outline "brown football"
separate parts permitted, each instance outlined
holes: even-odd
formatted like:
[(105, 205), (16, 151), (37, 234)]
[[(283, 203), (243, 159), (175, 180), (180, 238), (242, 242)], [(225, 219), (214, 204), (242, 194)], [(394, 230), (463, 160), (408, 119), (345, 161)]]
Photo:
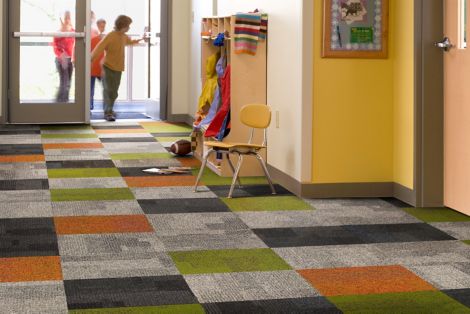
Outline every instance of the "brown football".
[(188, 154), (191, 153), (191, 142), (187, 140), (178, 140), (171, 145), (170, 150), (172, 153), (181, 156), (183, 156)]

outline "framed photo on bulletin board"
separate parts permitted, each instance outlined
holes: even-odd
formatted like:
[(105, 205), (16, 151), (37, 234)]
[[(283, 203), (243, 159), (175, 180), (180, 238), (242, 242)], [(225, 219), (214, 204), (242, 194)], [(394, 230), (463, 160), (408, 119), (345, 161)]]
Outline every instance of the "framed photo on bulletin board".
[(324, 0), (323, 34), (322, 57), (333, 58), (387, 58), (388, 54), (388, 0)]

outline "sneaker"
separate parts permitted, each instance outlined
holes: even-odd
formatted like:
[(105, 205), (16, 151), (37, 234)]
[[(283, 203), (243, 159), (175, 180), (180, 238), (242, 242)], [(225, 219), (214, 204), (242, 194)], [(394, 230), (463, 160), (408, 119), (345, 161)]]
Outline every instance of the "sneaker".
[(111, 114), (106, 114), (104, 117), (105, 120), (109, 122), (112, 122), (116, 120), (114, 116)]

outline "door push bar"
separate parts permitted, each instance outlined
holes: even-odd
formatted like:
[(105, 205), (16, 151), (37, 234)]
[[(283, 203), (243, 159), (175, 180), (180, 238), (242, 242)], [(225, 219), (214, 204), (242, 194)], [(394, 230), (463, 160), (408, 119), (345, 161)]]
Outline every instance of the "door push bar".
[(14, 38), (27, 37), (68, 37), (81, 38), (85, 38), (85, 32), (13, 32), (13, 36)]

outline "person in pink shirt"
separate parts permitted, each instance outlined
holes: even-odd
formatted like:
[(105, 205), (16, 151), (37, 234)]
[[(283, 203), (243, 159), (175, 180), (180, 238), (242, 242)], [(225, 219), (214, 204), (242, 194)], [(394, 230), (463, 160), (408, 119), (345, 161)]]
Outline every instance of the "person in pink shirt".
[[(58, 92), (56, 97), (56, 101), (61, 103), (69, 101), (69, 93), (71, 85), (71, 80), (73, 72), (73, 63), (75, 43), (75, 37), (53, 37), (53, 46), (54, 50), (56, 67), (59, 75), (60, 81)], [(60, 32), (73, 32), (75, 31), (72, 24), (70, 11), (65, 11), (63, 16), (60, 20), (61, 24)]]

